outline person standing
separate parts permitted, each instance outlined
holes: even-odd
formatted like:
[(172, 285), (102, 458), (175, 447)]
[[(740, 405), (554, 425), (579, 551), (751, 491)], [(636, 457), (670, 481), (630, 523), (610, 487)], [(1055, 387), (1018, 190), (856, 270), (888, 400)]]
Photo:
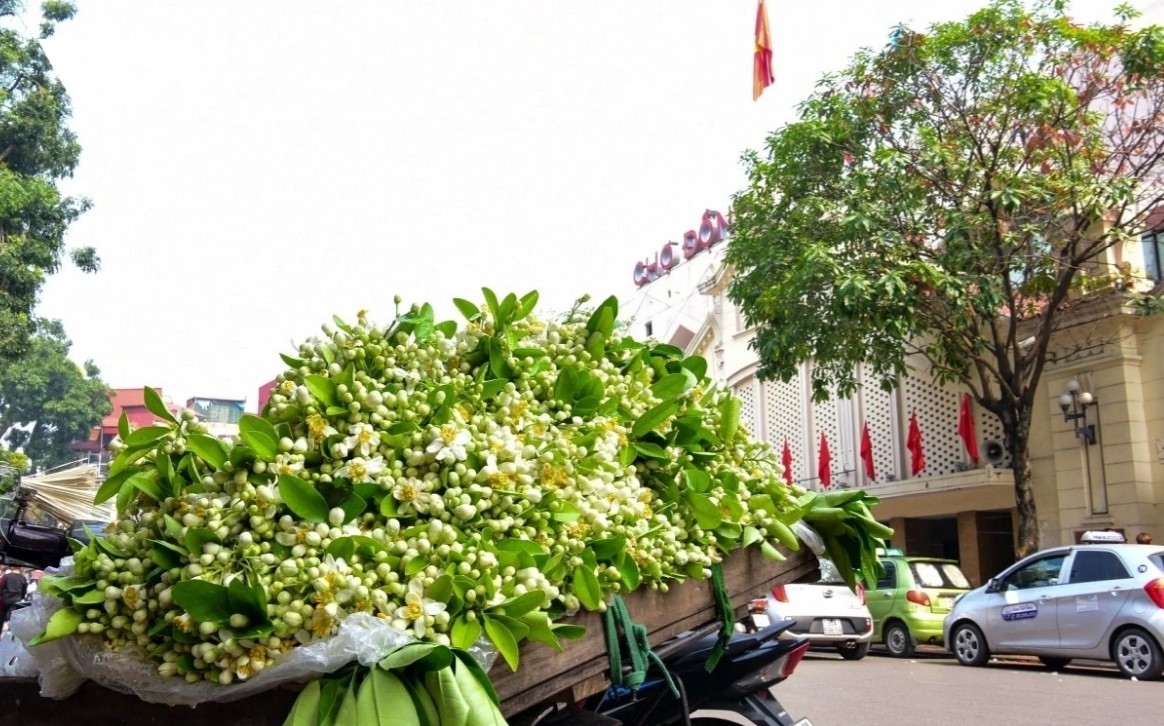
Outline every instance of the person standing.
[(11, 613), (15, 610), (18, 603), (23, 600), (27, 590), (27, 583), (21, 571), (16, 567), (6, 569), (0, 577), (0, 628), (6, 627)]

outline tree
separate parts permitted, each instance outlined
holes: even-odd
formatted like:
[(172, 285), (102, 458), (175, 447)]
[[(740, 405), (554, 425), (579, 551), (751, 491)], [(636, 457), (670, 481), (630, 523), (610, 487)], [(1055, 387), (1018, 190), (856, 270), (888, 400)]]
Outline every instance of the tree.
[[(0, 360), (11, 360), (26, 351), (38, 321), (33, 313), (44, 278), (58, 271), (66, 248), (64, 238), (67, 228), (89, 205), (88, 200), (63, 196), (57, 188), (56, 181), (71, 175), (79, 159), (80, 147), (72, 131), (65, 124), (71, 114), (69, 97), (62, 83), (53, 75), (52, 67), (37, 38), (26, 37), (16, 28), (24, 27), (17, 16), (24, 8), (20, 0), (0, 0)], [(71, 2), (48, 0), (41, 5), (40, 38), (51, 35), (56, 23), (70, 18), (76, 10)], [(94, 249), (86, 247), (71, 250), (73, 262), (85, 271), (95, 272), (100, 264)]]
[(1027, 442), (1037, 389), (1054, 332), (1068, 324), (1080, 282), (1118, 272), (1104, 265), (1105, 251), (1140, 232), (1148, 214), (1161, 203), (1164, 154), (1164, 34), (1159, 27), (1131, 30), (1132, 10), (1121, 6), (1118, 24), (1079, 26), (1066, 17), (1063, 3), (1043, 3), (1030, 10), (1015, 0), (1000, 0), (958, 22), (940, 23), (921, 33), (899, 26), (883, 51), (860, 51), (846, 70), (822, 79), (816, 92), (800, 106), (798, 120), (769, 135), (766, 156), (750, 151), (744, 158), (750, 185), (733, 199), (733, 236), (726, 255), (736, 272), (728, 293), (757, 331), (753, 344), (760, 357), (760, 377), (787, 380), (809, 359), (814, 398), (851, 394), (858, 386), (857, 368), (891, 388), (919, 357), (939, 382), (957, 383), (1000, 419), (1013, 463), (1021, 555), (1039, 548), (1039, 539)]
[(59, 321), (41, 321), (25, 357), (19, 361), (0, 363), (0, 432), (9, 449), (22, 449), (36, 467), (48, 468), (77, 459), (71, 448), (72, 443), (85, 437), (112, 409), (108, 388), (100, 379), (97, 367), (89, 360), (80, 368), (68, 358), (71, 345)]

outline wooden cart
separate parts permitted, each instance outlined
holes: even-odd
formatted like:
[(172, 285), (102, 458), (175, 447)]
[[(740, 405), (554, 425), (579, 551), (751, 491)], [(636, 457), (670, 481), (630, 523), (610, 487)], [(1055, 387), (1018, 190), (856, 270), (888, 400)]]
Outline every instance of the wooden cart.
[[(278, 689), (231, 703), (208, 703), (194, 708), (148, 704), (132, 696), (116, 693), (89, 681), (68, 700), (41, 699), (35, 679), (0, 679), (0, 702), (3, 706), (4, 722), (29, 726), (107, 726), (111, 724), (164, 724), (168, 726), (277, 726), (282, 724), (298, 692), (292, 688)], [(563, 654), (533, 642), (522, 647), (519, 672), (512, 672), (500, 658), (490, 673), (502, 701), (502, 711), (509, 717), (545, 702), (573, 702), (606, 689), (608, 663), (601, 614), (586, 612), (569, 621), (587, 627), (586, 637), (566, 644)], [(643, 589), (624, 598), (632, 618), (646, 627), (653, 646), (686, 630), (693, 630), (717, 620), (710, 582), (687, 581), (664, 594)], [(735, 553), (724, 562), (725, 583), (737, 615), (742, 615), (751, 599), (765, 595), (776, 584), (814, 579), (818, 571), (815, 555), (803, 547), (780, 562), (767, 561), (755, 548)]]

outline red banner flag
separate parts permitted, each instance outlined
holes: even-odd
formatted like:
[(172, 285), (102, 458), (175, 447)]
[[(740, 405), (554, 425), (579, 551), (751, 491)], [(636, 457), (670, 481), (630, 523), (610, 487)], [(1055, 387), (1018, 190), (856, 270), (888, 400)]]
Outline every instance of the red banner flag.
[(818, 462), (818, 477), (823, 487), (827, 488), (831, 486), (831, 459), (828, 442), (824, 433), (821, 434), (820, 451)]
[(862, 429), (860, 445), (860, 456), (865, 465), (865, 470), (867, 477), (871, 480), (875, 479), (875, 472), (873, 450), (867, 422), (865, 422)]
[(791, 486), (793, 482), (792, 468), (793, 458), (788, 441), (785, 437), (781, 460), (784, 470), (784, 478), (787, 485)]
[(772, 52), (766, 10), (764, 0), (759, 0), (756, 19), (754, 57), (753, 97), (757, 101), (764, 89), (774, 82), (774, 76), (772, 70)]
[(907, 448), (911, 455), (911, 463), (910, 467), (912, 476), (916, 476), (926, 467), (922, 442), (922, 436), (914, 411), (911, 415), (907, 440)]
[(975, 425), (973, 420), (971, 398), (968, 393), (963, 393), (959, 421), (958, 432), (965, 444), (966, 450), (974, 465), (979, 464), (979, 456)]

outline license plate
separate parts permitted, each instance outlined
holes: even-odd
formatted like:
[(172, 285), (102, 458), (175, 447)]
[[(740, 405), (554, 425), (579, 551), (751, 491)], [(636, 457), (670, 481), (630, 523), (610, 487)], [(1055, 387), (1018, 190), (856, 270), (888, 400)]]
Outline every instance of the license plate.
[(823, 619), (822, 622), (823, 633), (826, 635), (841, 635), (843, 631), (840, 619)]
[(754, 624), (757, 628), (762, 629), (768, 627), (771, 623), (769, 616), (764, 613), (753, 613), (751, 616)]
[(943, 597), (938, 599), (939, 607), (949, 610), (953, 604), (953, 598), (947, 597)]

